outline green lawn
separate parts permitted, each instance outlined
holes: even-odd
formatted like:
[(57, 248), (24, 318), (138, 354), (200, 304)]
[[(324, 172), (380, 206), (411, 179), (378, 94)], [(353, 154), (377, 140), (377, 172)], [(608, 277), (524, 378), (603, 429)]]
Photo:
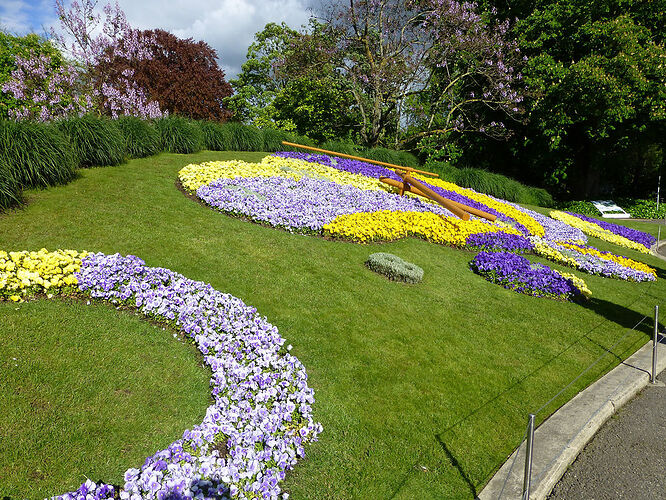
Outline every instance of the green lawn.
[[(163, 154), (116, 167), (81, 170), (81, 177), (67, 186), (29, 193), (28, 207), (0, 216), (0, 248), (8, 250), (68, 248), (138, 255), (150, 265), (166, 267), (244, 299), (276, 325), (307, 369), (316, 398), (314, 414), (325, 427), (319, 442), (306, 449), (308, 455), (289, 475), (283, 487), (295, 498), (472, 498), (522, 438), (527, 417), (610, 346), (666, 296), (666, 262), (596, 241), (591, 243), (659, 267), (659, 282), (635, 284), (583, 275), (595, 298), (584, 306), (522, 296), (493, 285), (468, 270), (471, 253), (412, 239), (385, 244), (359, 245), (288, 233), (227, 217), (188, 199), (174, 187), (178, 169), (189, 163), (218, 159), (260, 160), (262, 153), (206, 152), (193, 155)], [(423, 268), (426, 276), (419, 286), (390, 282), (362, 265), (370, 252), (388, 251)], [(646, 321), (566, 394), (538, 416), (540, 420), (648, 340), (652, 325)], [(111, 329), (116, 320), (91, 310), (101, 329)], [(45, 320), (49, 315), (36, 308), (34, 315)], [(118, 476), (102, 478), (111, 482), (122, 482)], [(155, 450), (164, 443), (154, 441)]]

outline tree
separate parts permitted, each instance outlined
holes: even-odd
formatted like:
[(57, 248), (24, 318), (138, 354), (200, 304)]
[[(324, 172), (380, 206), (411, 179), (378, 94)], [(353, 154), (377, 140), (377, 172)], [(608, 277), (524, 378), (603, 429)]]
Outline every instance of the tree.
[[(155, 118), (163, 115), (157, 102), (148, 100), (145, 90), (135, 83), (131, 69), (127, 69), (110, 82), (99, 72), (99, 68), (118, 58), (135, 62), (150, 59), (151, 55), (146, 46), (153, 40), (141, 36), (140, 32), (130, 26), (117, 1), (115, 5), (107, 4), (103, 7), (105, 18), (100, 31), (101, 15), (96, 12), (97, 0), (84, 0), (80, 3), (76, 0), (66, 9), (62, 0), (56, 0), (55, 7), (62, 31), (51, 29), (52, 38), (77, 61), (80, 69), (78, 76), (85, 90), (99, 112), (113, 116), (126, 115)], [(66, 36), (72, 39), (71, 43), (67, 43)]]
[(69, 64), (58, 50), (47, 40), (35, 34), (31, 34), (21, 37), (0, 32), (0, 106), (0, 118), (31, 119), (45, 121), (85, 110), (88, 104), (85, 98), (81, 98), (77, 92), (76, 69)]
[(299, 32), (290, 28), (284, 23), (280, 24), (268, 23), (263, 30), (255, 34), (254, 41), (248, 48), (246, 59), (237, 78), (229, 82), (236, 93), (225, 100), (225, 104), (237, 120), (250, 123), (263, 122), (268, 124), (271, 120), (269, 107), (278, 92), (286, 86), (288, 80), (276, 71), (278, 62), (287, 57), (287, 52), (292, 41), (300, 36)]
[(664, 162), (664, 146), (666, 131), (666, 53), (664, 38), (666, 1), (645, 2), (630, 0), (541, 0), (516, 12), (525, 16), (515, 27), (521, 49), (529, 58), (523, 72), (530, 92), (526, 104), (529, 121), (515, 128), (515, 139), (504, 154), (505, 161), (525, 166), (521, 178), (544, 184), (563, 197), (583, 198), (614, 194), (635, 196), (649, 193)]
[[(122, 54), (102, 60), (96, 68), (102, 81), (120, 81), (126, 74), (130, 74), (136, 85), (144, 91), (149, 99), (158, 103), (161, 110), (195, 119), (203, 119), (225, 121), (231, 113), (223, 106), (224, 99), (232, 94), (232, 89), (218, 65), (216, 51), (203, 41), (196, 42), (192, 39), (181, 39), (166, 31), (160, 29), (138, 33), (138, 38), (149, 56), (144, 58), (126, 57)], [(121, 46), (127, 42), (123, 38)]]
[[(347, 82), (361, 121), (359, 132), (364, 143), (371, 146), (388, 141), (387, 131), (403, 129), (402, 144), (409, 143), (424, 137), (435, 137), (444, 142), (450, 132), (476, 130), (496, 133), (503, 127), (482, 123), (484, 117), (476, 111), (482, 105), (511, 116), (520, 113), (520, 93), (514, 88), (519, 77), (513, 62), (519, 55), (517, 48), (508, 38), (508, 23), (489, 25), (475, 10), (477, 5), (446, 0), (350, 0), (348, 4), (332, 3), (326, 13), (323, 28), (304, 43), (292, 47), (291, 57), (285, 62), (286, 74), (315, 77), (322, 65), (331, 65)], [(405, 120), (412, 126), (404, 130)]]

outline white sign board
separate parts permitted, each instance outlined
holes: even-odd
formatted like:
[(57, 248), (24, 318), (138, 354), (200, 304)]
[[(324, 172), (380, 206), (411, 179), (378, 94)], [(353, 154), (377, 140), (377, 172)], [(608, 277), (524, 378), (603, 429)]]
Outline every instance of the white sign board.
[(591, 203), (600, 211), (603, 218), (630, 218), (630, 214), (626, 212), (620, 207), (612, 201), (608, 200), (609, 201), (592, 201)]

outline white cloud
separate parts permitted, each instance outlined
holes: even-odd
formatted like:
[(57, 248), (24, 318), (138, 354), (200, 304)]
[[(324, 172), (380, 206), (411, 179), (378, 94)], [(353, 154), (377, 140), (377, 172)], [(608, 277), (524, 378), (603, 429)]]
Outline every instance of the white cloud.
[[(205, 41), (217, 51), (220, 65), (225, 71), (228, 80), (239, 72), (255, 33), (262, 30), (268, 22), (285, 23), (295, 29), (307, 23), (310, 13), (308, 7), (314, 0), (178, 0), (174, 1), (154, 0), (119, 0), (120, 6), (124, 11), (130, 24), (139, 29), (164, 29), (179, 37)], [(43, 33), (45, 28), (57, 25), (52, 0), (0, 0), (0, 25), (12, 32), (23, 34), (33, 31)], [(105, 4), (108, 0), (99, 0), (99, 7)]]

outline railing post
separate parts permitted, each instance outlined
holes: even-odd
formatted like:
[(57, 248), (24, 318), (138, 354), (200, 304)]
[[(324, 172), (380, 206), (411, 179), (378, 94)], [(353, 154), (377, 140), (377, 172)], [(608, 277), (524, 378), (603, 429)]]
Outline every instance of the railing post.
[(534, 428), (535, 414), (529, 414), (528, 421), (525, 465), (523, 487), (522, 500), (529, 500), (531, 484), (531, 476), (533, 452)]
[(653, 343), (652, 362), (652, 370), (650, 380), (651, 383), (656, 383), (657, 369), (657, 359), (658, 337), (658, 328), (659, 310), (659, 306), (655, 304), (654, 321)]

